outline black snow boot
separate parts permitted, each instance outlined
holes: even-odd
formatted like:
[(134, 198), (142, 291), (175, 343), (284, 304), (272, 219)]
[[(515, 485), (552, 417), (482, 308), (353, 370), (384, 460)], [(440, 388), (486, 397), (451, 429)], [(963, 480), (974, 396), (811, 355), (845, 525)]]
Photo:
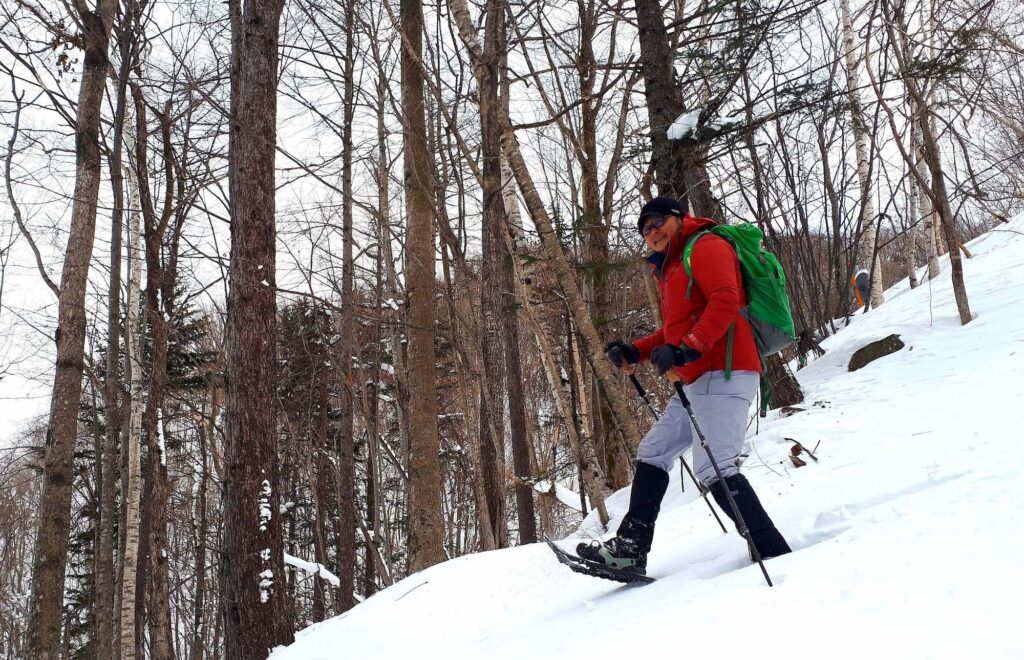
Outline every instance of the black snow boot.
[(617, 536), (605, 542), (594, 540), (589, 543), (580, 543), (577, 547), (577, 555), (584, 559), (635, 572), (642, 575), (646, 574), (647, 557), (652, 545), (655, 524), (669, 481), (669, 474), (660, 468), (638, 461), (632, 486), (629, 509), (617, 531)]
[[(790, 553), (791, 549), (764, 509), (748, 480), (741, 474), (734, 474), (712, 484), (710, 489), (716, 502), (735, 523), (736, 519), (725, 493), (724, 486), (728, 485), (738, 508), (750, 533), (750, 538), (762, 559), (766, 559)], [(747, 548), (752, 562), (754, 560), (753, 549)]]

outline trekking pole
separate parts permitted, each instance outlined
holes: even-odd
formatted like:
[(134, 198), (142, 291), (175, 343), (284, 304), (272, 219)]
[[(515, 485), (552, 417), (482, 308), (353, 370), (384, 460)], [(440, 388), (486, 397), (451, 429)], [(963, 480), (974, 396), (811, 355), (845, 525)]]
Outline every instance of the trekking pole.
[(774, 586), (764, 565), (759, 551), (753, 542), (752, 537), (739, 509), (717, 463), (712, 455), (705, 436), (701, 430), (688, 398), (685, 394), (681, 377), (673, 368), (665, 374), (673, 384), (678, 395), (689, 416), (694, 429), (705, 452), (716, 473), (718, 480), (723, 483), (725, 496), (734, 515), (738, 532), (746, 540), (755, 559), (760, 567), (766, 581), (770, 588)]
[[(727, 529), (713, 506), (707, 496), (708, 490), (702, 483), (697, 480), (691, 469), (681, 455), (679, 461), (695, 485), (724, 533), (728, 533)], [(624, 363), (623, 370), (629, 377), (633, 385), (656, 421), (660, 418), (659, 415), (649, 399), (646, 391), (642, 386), (635, 375), (631, 365)]]

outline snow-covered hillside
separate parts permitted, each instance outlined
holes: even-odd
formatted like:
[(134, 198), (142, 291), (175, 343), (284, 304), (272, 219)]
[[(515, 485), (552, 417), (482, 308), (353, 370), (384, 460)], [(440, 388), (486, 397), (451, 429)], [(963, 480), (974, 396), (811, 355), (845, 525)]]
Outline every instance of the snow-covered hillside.
[[(689, 482), (684, 494), (674, 473), (647, 570), (659, 581), (645, 587), (628, 587), (568, 572), (542, 544), (466, 556), (413, 575), (341, 616), (300, 632), (294, 645), (276, 652), (272, 660), (335, 658), (775, 658), (1024, 658), (1024, 638), (1016, 628), (1024, 578), (1024, 292), (1024, 220), (1023, 216), (968, 244), (975, 256), (964, 264), (974, 322), (960, 326), (951, 290), (947, 259), (940, 279), (910, 291), (906, 280), (888, 291), (886, 305), (861, 316), (824, 344), (829, 353), (798, 373), (806, 392), (806, 410), (784, 419), (772, 414), (753, 438), (745, 471), (795, 553), (766, 563), (777, 586), (768, 588), (735, 532), (724, 536)], [(892, 333), (899, 334), (907, 347), (854, 373), (845, 368), (855, 349)], [(797, 469), (788, 462), (788, 436), (816, 449), (820, 462)], [(618, 522), (629, 494), (623, 490), (610, 500)], [(576, 538), (562, 543), (574, 549)]]

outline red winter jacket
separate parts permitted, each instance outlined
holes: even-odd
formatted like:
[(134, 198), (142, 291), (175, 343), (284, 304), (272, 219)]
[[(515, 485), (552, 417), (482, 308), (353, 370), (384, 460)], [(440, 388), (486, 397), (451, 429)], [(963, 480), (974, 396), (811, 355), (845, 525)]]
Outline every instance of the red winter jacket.
[(691, 266), (695, 281), (688, 299), (686, 294), (690, 279), (682, 262), (682, 254), (689, 237), (699, 230), (713, 226), (715, 221), (686, 214), (681, 232), (672, 238), (666, 253), (654, 253), (647, 258), (659, 289), (663, 326), (649, 336), (633, 341), (643, 360), (649, 360), (651, 351), (660, 344), (687, 345), (703, 353), (702, 358), (676, 369), (686, 383), (691, 383), (707, 371), (724, 370), (726, 366), (727, 334), (730, 323), (735, 322), (732, 370), (762, 371), (760, 359), (749, 323), (738, 311), (747, 304), (739, 263), (734, 250), (726, 240), (714, 235), (706, 235), (697, 240), (691, 254)]

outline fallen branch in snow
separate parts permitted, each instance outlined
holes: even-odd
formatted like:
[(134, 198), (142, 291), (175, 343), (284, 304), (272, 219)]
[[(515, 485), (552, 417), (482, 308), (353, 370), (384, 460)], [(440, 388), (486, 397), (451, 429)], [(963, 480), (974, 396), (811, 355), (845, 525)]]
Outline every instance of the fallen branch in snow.
[[(792, 449), (792, 456), (799, 456), (800, 452), (806, 452), (816, 463), (819, 460), (813, 452), (797, 440), (793, 438), (787, 437), (783, 439), (796, 444)], [(820, 446), (820, 441), (815, 447), (816, 451), (819, 444)]]

